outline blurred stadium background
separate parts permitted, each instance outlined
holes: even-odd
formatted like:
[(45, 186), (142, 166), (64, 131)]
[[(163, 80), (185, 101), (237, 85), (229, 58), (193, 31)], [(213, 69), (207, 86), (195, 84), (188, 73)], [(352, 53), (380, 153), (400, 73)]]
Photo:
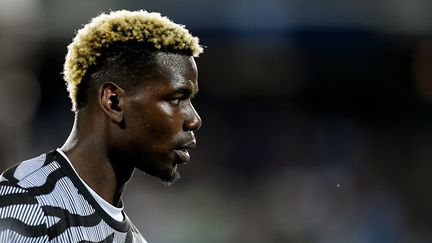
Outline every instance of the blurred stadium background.
[(208, 48), (198, 60), (200, 93), (194, 102), (203, 119), (203, 126), (198, 133), (198, 145), (187, 167), (181, 168), (183, 180), (171, 187), (165, 187), (155, 179), (137, 171), (124, 197), (127, 212), (150, 243), (257, 242), (276, 243), (390, 243), (398, 242), (421, 243), (432, 242), (432, 16), (432, 0), (339, 1), (297, 0), (142, 1), (62, 0), (0, 0), (0, 169), (4, 169), (16, 162), (61, 146), (70, 131), (73, 117), (61, 73), (67, 45), (74, 36), (74, 31), (101, 12), (120, 9), (158, 11), (179, 23), (185, 24)]

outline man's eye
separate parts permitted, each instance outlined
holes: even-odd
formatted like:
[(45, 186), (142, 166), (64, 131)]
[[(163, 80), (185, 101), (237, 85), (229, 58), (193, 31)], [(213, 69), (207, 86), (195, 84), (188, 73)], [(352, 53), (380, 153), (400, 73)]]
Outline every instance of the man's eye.
[(181, 99), (182, 98), (172, 98), (174, 99), (170, 99), (169, 102), (174, 105), (178, 105), (180, 103)]

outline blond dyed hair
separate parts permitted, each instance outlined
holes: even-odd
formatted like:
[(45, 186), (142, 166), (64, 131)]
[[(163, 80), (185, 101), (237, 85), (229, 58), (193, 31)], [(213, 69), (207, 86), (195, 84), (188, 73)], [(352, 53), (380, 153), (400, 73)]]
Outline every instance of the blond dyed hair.
[(193, 57), (197, 57), (203, 52), (203, 48), (199, 44), (199, 39), (191, 35), (185, 26), (177, 24), (156, 12), (119, 10), (121, 11), (113, 11), (108, 14), (102, 14), (94, 18), (80, 30), (77, 33), (71, 44), (69, 44), (63, 72), (70, 98), (71, 98), (73, 111), (77, 111), (77, 101), (78, 87), (90, 66), (96, 65), (98, 58), (103, 50), (109, 48), (113, 43), (134, 41), (148, 44), (156, 50), (167, 50), (171, 52), (188, 53)]

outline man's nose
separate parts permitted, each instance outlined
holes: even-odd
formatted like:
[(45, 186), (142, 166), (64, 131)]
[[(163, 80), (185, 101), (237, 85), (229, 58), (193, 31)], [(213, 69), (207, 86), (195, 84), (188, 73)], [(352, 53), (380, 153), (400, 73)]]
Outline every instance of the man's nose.
[(190, 109), (188, 109), (188, 112), (187, 117), (184, 123), (184, 130), (189, 131), (193, 131), (197, 130), (201, 127), (202, 123), (202, 121), (199, 115), (192, 105), (190, 105)]

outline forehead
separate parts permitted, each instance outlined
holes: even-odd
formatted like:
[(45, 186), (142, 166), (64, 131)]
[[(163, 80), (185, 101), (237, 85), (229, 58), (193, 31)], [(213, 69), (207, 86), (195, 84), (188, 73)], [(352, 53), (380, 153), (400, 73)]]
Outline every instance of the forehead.
[(133, 94), (142, 95), (148, 97), (162, 96), (181, 90), (188, 90), (192, 95), (196, 94), (198, 90), (197, 75), (197, 68), (193, 57), (179, 54), (167, 53), (163, 52), (159, 52), (154, 54), (152, 62), (152, 70), (150, 74), (143, 77), (144, 78), (137, 88), (133, 88)]
[(172, 82), (187, 81), (189, 80), (195, 83), (197, 78), (197, 69), (196, 64), (193, 57), (179, 54), (161, 52), (157, 52), (155, 56), (155, 63), (157, 75), (160, 75), (172, 81)]

